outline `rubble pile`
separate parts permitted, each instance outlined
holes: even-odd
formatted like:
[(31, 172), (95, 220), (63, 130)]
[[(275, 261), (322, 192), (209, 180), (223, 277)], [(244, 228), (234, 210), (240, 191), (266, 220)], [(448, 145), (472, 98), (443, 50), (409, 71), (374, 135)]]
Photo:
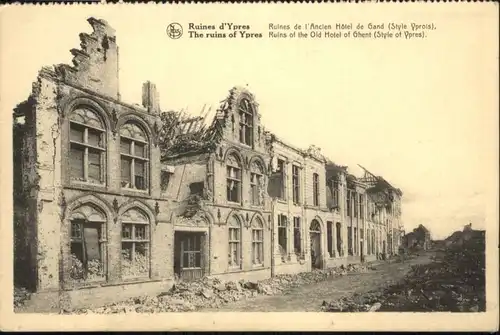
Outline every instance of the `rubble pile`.
[(223, 305), (232, 302), (261, 295), (273, 295), (281, 293), (290, 288), (322, 281), (334, 276), (346, 275), (350, 272), (367, 272), (372, 268), (368, 265), (351, 265), (323, 270), (317, 270), (291, 275), (281, 275), (261, 281), (223, 281), (217, 278), (210, 278), (206, 277), (200, 280), (192, 282), (178, 282), (168, 291), (155, 296), (143, 296), (93, 309), (84, 309), (70, 312), (81, 314), (96, 313), (101, 314), (138, 312), (139, 313), (195, 311), (204, 308), (218, 308)]
[(379, 302), (381, 298), (381, 293), (378, 294), (374, 292), (367, 294), (360, 294), (356, 293), (351, 296), (345, 296), (337, 300), (330, 302), (323, 301), (321, 309), (326, 312), (361, 312), (374, 311), (379, 310), (382, 304)]
[(26, 288), (22, 287), (14, 287), (14, 308), (17, 308), (23, 306), (25, 301), (27, 301), (30, 297), (30, 293)]
[(402, 283), (397, 286), (388, 288), (386, 294), (387, 300), (382, 309), (387, 311), (394, 310), (441, 311), (464, 312), (485, 311), (485, 269), (484, 238), (470, 241), (462, 246), (452, 246), (439, 256), (435, 258), (433, 263), (426, 265), (415, 266)]
[(75, 280), (82, 281), (86, 279), (88, 280), (92, 280), (104, 278), (103, 265), (101, 261), (97, 260), (92, 260), (88, 261), (86, 270), (84, 265), (76, 254), (71, 254), (71, 260), (70, 277)]
[(130, 249), (122, 249), (122, 267), (123, 275), (128, 277), (133, 276), (137, 277), (138, 276), (146, 276), (149, 272), (149, 260), (148, 256), (142, 253), (137, 251), (134, 254), (134, 258), (132, 262), (130, 254)]
[(407, 252), (400, 254), (396, 255), (391, 259), (389, 260), (395, 263), (401, 263), (405, 261), (414, 259), (418, 257), (418, 254), (411, 252)]
[(402, 281), (383, 290), (370, 292), (366, 294), (347, 297), (331, 302), (323, 302), (322, 310), (330, 312), (347, 311), (367, 311), (375, 302), (380, 304), (378, 310), (382, 312), (393, 311), (403, 311), (426, 312), (436, 311), (459, 312), (472, 312), (485, 311), (485, 269), (484, 238), (469, 241), (459, 246), (452, 246), (436, 256), (431, 264), (415, 265)]

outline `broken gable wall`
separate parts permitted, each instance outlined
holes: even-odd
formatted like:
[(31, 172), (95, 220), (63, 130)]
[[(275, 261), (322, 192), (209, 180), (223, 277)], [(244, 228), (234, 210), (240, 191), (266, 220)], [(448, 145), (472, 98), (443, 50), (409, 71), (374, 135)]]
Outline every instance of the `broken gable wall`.
[[(123, 284), (126, 280), (121, 275), (121, 215), (130, 208), (139, 208), (145, 211), (150, 221), (150, 274), (135, 285), (128, 285), (126, 292), (120, 289), (120, 296), (137, 295), (136, 287), (146, 290), (159, 286), (160, 280), (174, 277), (171, 257), (173, 246), (169, 202), (161, 196), (160, 181), (160, 151), (157, 145), (156, 136), (160, 121), (156, 111), (122, 103), (119, 99), (118, 82), (117, 48), (112, 30), (103, 21), (88, 19), (95, 31), (90, 35), (81, 33), (82, 50), (73, 50), (74, 66), (62, 65), (41, 70), (30, 97), (31, 105), (25, 109), (26, 121), (25, 139), (23, 145), (23, 188), (27, 198), (27, 208), (24, 212), (24, 221), (28, 226), (27, 237), (29, 241), (31, 262), (36, 281), (36, 290), (44, 297), (63, 288), (69, 291), (55, 299), (54, 305), (66, 303), (69, 298), (74, 304), (117, 299), (117, 292), (111, 286)], [(70, 262), (70, 213), (66, 209), (79, 207), (82, 198), (101, 204), (101, 210), (106, 213), (105, 233), (107, 238), (104, 258), (107, 263), (106, 283), (93, 283), (94, 287), (74, 285), (68, 281)], [(104, 183), (100, 184), (81, 183), (70, 178), (69, 149), (69, 117), (73, 110), (82, 106), (91, 109), (101, 117), (105, 127)], [(149, 187), (147, 191), (122, 189), (121, 184), (119, 127), (130, 120), (140, 125), (148, 136), (149, 164), (146, 174)]]
[[(210, 213), (214, 221), (211, 228), (210, 253), (210, 274), (216, 276), (235, 279), (243, 276), (242, 271), (245, 278), (265, 278), (270, 276), (271, 257), (270, 220), (270, 203), (267, 193), (267, 179), (270, 162), (267, 151), (263, 127), (260, 123), (260, 116), (254, 96), (244, 88), (236, 87), (230, 90), (229, 95), (222, 103), (215, 121), (221, 126), (222, 136), (213, 154), (208, 173), (213, 183), (213, 200)], [(240, 203), (229, 202), (227, 198), (227, 162), (229, 155), (235, 155), (240, 164), (241, 174)], [(241, 261), (240, 267), (236, 269), (230, 268), (228, 264), (229, 232), (228, 223), (234, 216), (238, 217), (241, 225), (240, 249)], [(240, 142), (239, 123), (240, 119), (239, 109), (243, 99), (247, 100), (253, 113), (253, 140), (250, 146)], [(258, 217), (264, 226), (264, 265), (256, 267), (252, 263), (252, 231), (251, 226)], [(250, 181), (251, 175), (251, 167), (254, 161), (259, 161), (263, 169), (263, 184), (261, 185), (259, 197), (262, 203), (258, 205), (252, 205)]]
[[(262, 153), (266, 151), (265, 131), (263, 126), (261, 124), (261, 116), (259, 112), (259, 106), (254, 97), (247, 89), (240, 87), (234, 87), (229, 91), (229, 95), (222, 103), (219, 109), (218, 114), (223, 127), (223, 137), (225, 141), (237, 144)], [(240, 143), (240, 106), (243, 100), (248, 101), (253, 114), (252, 126), (253, 132), (252, 134), (253, 140), (252, 146), (248, 146)]]

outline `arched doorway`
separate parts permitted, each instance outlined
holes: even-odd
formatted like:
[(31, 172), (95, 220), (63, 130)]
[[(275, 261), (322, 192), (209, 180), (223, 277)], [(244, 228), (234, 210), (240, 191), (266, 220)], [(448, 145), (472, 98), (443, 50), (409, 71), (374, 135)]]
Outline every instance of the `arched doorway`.
[(321, 268), (321, 227), (318, 221), (314, 219), (311, 223), (309, 231), (310, 235), (311, 258), (311, 262), (312, 268)]

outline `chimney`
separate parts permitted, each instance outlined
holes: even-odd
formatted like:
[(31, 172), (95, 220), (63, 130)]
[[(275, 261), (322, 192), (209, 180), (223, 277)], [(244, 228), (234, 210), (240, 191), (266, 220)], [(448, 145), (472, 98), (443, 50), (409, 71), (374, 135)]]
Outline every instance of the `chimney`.
[(142, 93), (142, 105), (146, 108), (147, 108), (149, 113), (154, 114), (159, 114), (160, 110), (159, 101), (159, 95), (156, 89), (156, 85), (155, 84), (148, 81), (143, 84)]

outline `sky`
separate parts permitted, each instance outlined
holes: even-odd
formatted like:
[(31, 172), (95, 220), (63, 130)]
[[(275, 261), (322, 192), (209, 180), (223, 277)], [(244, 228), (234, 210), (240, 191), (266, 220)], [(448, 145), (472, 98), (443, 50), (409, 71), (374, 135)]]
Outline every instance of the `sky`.
[[(0, 11), (0, 56), (2, 124), (10, 122), (10, 109), (28, 97), (38, 71), (42, 66), (71, 62), (70, 48), (79, 48), (79, 32), (93, 32), (86, 19), (91, 16), (106, 20), (115, 29), (120, 53), (120, 91), (123, 102), (140, 104), (142, 83), (149, 80), (157, 85), (162, 110), (187, 110), (197, 115), (205, 104), (217, 107), (233, 86), (246, 86), (255, 95), (264, 126), (289, 143), (306, 149), (310, 144), (319, 146), (323, 154), (338, 164), (349, 166), (350, 172), (361, 175), (358, 163), (403, 190), (403, 220), (407, 231), (421, 224), (429, 228), (434, 238), (443, 238), (470, 222), (478, 229), (485, 229), (487, 221), (491, 220), (492, 207), (497, 203), (498, 145), (498, 51), (497, 19), (483, 11), (448, 11), (444, 16), (433, 3), (434, 12), (378, 12), (374, 10), (356, 13), (339, 4), (340, 12), (299, 10), (290, 5), (286, 11), (273, 11), (270, 4), (237, 11), (234, 7), (205, 6), (203, 11), (189, 11), (195, 4), (177, 7), (135, 6), (61, 6), (57, 8), (20, 6)], [(268, 23), (301, 23), (370, 22), (376, 16), (380, 22), (417, 20), (436, 23), (437, 28), (424, 40), (279, 40), (266, 38), (254, 40), (219, 40), (169, 39), (164, 31), (170, 22), (218, 25), (223, 19), (238, 24), (249, 24), (254, 31), (267, 34)]]

